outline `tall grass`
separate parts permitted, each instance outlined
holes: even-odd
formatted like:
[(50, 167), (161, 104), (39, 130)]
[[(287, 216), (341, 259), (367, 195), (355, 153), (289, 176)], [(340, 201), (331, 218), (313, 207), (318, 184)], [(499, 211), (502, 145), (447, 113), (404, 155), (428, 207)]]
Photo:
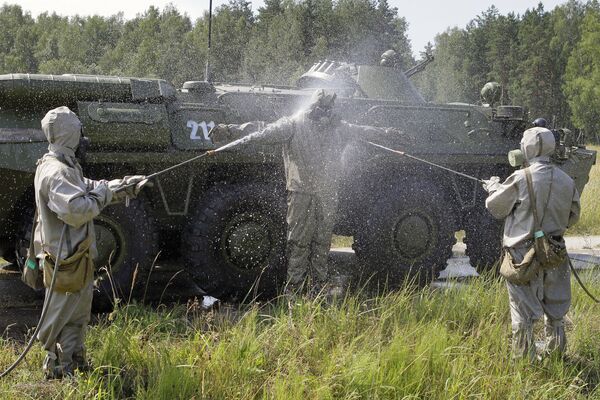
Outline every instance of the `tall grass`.
[[(489, 399), (551, 399), (600, 398), (600, 311), (574, 286), (574, 304), (570, 315), (568, 360), (551, 360), (535, 365), (512, 363), (509, 356), (510, 328), (506, 290), (501, 282), (487, 277), (469, 284), (442, 290), (417, 290), (407, 287), (397, 292), (371, 298), (355, 294), (332, 306), (322, 301), (298, 300), (288, 306), (287, 300), (269, 305), (256, 305), (230, 312), (200, 313), (194, 306), (152, 309), (135, 305), (120, 308), (91, 328), (87, 343), (96, 369), (92, 374), (61, 383), (44, 383), (40, 368), (42, 353), (39, 348), (10, 379), (0, 382), (0, 398), (113, 399), (133, 398), (154, 399), (458, 399), (470, 397)], [(3, 341), (0, 362), (5, 367), (19, 348), (11, 342)], [(600, 291), (600, 281), (589, 274), (584, 277), (594, 291)]]

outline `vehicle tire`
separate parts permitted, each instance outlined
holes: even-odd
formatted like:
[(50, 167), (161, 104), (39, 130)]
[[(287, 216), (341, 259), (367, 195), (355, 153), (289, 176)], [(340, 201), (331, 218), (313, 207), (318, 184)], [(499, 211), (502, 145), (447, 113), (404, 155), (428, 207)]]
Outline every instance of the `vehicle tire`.
[(466, 216), (464, 225), (465, 233), (464, 242), (466, 246), (465, 254), (469, 257), (471, 265), (479, 272), (490, 271), (497, 271), (496, 267), (502, 255), (502, 247), (503, 221), (497, 220), (485, 209), (478, 208), (473, 210)]
[[(147, 213), (142, 200), (132, 200), (128, 208), (120, 204), (105, 208), (99, 216), (94, 220), (98, 255), (96, 263), (95, 286), (93, 305), (95, 312), (109, 309), (112, 304), (115, 294), (118, 298), (128, 297), (133, 285), (140, 286), (144, 285), (154, 259), (158, 251), (158, 237), (154, 222)], [(23, 261), (26, 256), (32, 228), (33, 210), (29, 209), (25, 214), (23, 227), (17, 238), (16, 249), (19, 256)], [(110, 277), (106, 273), (110, 270)], [(135, 282), (132, 281), (135, 273)]]
[[(128, 298), (134, 288), (141, 289), (145, 284), (154, 260), (158, 253), (158, 232), (153, 219), (146, 210), (143, 199), (131, 200), (128, 207), (121, 204), (106, 207), (94, 221), (97, 242), (98, 256), (96, 264), (96, 289), (94, 297), (94, 308), (99, 309), (105, 308), (112, 302), (114, 295), (118, 298)], [(139, 297), (141, 290), (133, 291), (133, 298)], [(135, 274), (135, 283), (133, 280)]]
[(368, 213), (362, 228), (357, 234), (354, 249), (362, 264), (370, 269), (364, 273), (372, 275), (380, 282), (386, 282), (389, 288), (395, 288), (407, 278), (414, 278), (416, 283), (425, 284), (436, 278), (452, 254), (452, 247), (456, 241), (455, 237), (456, 225), (453, 209), (440, 190), (433, 184), (426, 182), (409, 182), (391, 187), (374, 203)]
[(183, 246), (187, 269), (197, 284), (209, 294), (216, 297), (239, 300), (273, 296), (284, 283), (286, 274), (285, 249), (285, 220), (286, 208), (284, 192), (272, 185), (255, 183), (246, 184), (218, 185), (208, 191), (194, 212), (186, 230)]

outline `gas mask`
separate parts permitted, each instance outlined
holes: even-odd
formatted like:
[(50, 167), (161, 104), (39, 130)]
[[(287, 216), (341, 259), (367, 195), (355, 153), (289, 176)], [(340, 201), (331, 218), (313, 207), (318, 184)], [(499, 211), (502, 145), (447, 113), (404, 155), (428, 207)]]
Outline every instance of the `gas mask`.
[(75, 156), (79, 161), (81, 164), (85, 163), (85, 159), (87, 151), (88, 150), (91, 143), (91, 141), (88, 137), (84, 136), (83, 129), (83, 125), (81, 128), (81, 133), (77, 147), (75, 150)]
[(510, 165), (515, 168), (523, 166), (525, 161), (525, 158), (521, 149), (516, 149), (508, 152), (508, 160)]
[(337, 95), (333, 92), (325, 89), (319, 89), (312, 94), (308, 115), (307, 113), (308, 118), (317, 124), (323, 126), (331, 125), (337, 119), (332, 112)]
[(309, 112), (308, 117), (312, 120), (319, 124), (323, 125), (327, 125), (331, 121), (332, 113), (332, 108), (324, 108), (316, 106)]
[(509, 164), (513, 167), (527, 166), (532, 160), (542, 160), (549, 161), (550, 156), (555, 152), (556, 143), (555, 134), (551, 131), (542, 127), (535, 127), (527, 130), (523, 133), (523, 137), (520, 143), (520, 149), (510, 151), (508, 154), (508, 158)]

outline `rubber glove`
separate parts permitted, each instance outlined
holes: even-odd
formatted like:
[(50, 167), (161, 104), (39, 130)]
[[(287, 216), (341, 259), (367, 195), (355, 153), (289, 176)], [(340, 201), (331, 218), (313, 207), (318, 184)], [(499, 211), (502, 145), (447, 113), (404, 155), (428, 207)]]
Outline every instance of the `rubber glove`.
[(484, 180), (483, 187), (485, 191), (489, 193), (490, 192), (497, 189), (500, 184), (500, 178), (497, 176), (493, 176), (488, 180)]

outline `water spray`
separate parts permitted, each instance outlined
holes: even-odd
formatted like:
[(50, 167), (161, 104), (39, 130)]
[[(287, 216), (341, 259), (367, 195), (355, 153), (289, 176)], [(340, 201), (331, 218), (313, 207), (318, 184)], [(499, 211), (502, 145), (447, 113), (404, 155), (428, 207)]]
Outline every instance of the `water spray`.
[[(213, 150), (209, 150), (197, 156), (191, 158), (182, 162), (159, 171), (146, 176), (145, 179), (149, 180), (155, 178), (168, 172), (179, 168), (183, 166), (208, 156), (211, 156), (217, 153), (236, 146), (247, 142), (252, 139), (253, 134), (250, 134)], [(115, 192), (120, 192), (130, 187), (136, 186), (139, 182), (135, 182), (118, 188)]]
[(406, 157), (429, 165), (466, 178), (476, 181), (483, 184), (486, 183), (484, 180), (478, 178), (449, 168), (429, 161), (412, 155), (402, 151), (392, 149), (379, 144), (374, 143), (369, 141), (364, 141), (371, 145)]

